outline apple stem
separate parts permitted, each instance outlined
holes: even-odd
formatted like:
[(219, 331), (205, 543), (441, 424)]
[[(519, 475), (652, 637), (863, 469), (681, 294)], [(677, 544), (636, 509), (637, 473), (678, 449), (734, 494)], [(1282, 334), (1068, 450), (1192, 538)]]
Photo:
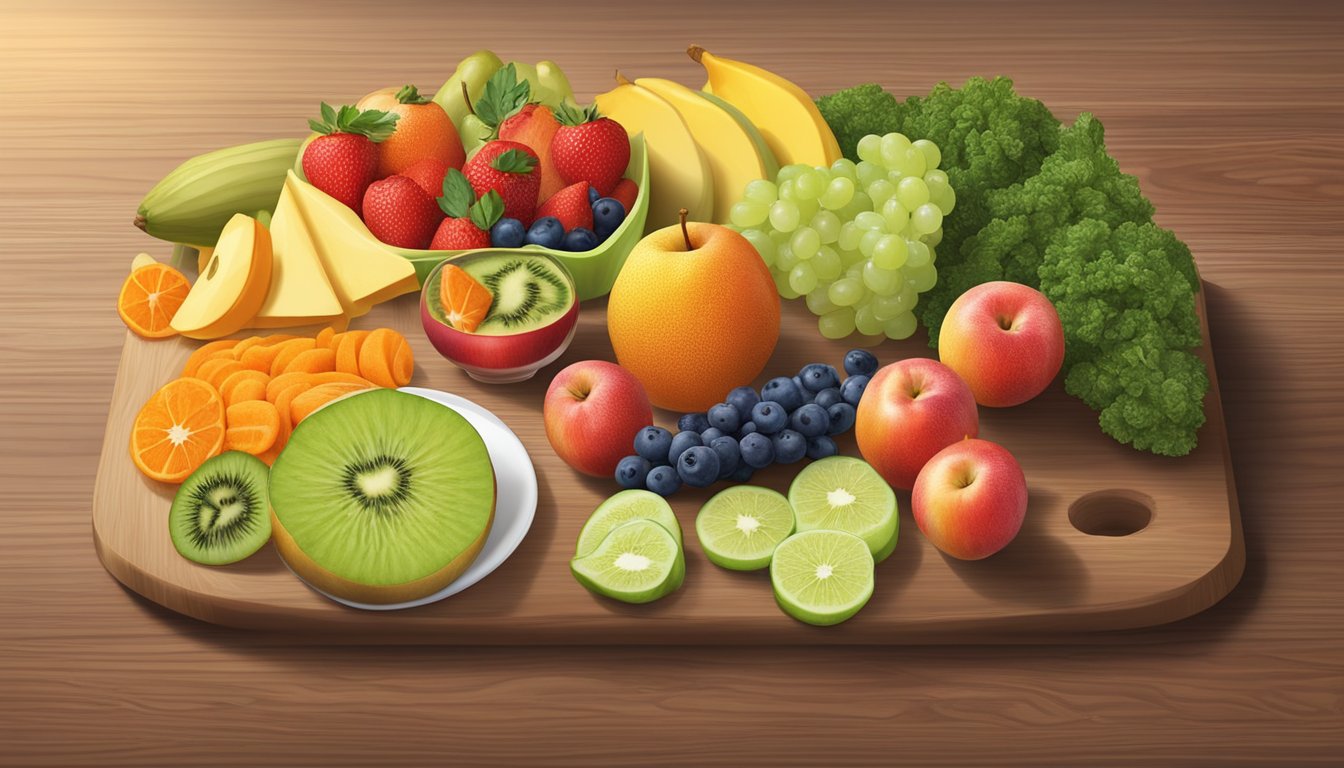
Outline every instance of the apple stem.
[(688, 209), (682, 207), (679, 211), (680, 225), (684, 240), (688, 251), (694, 250), (689, 234), (687, 225)]
[(475, 113), (469, 94), (468, 85), (465, 80), (460, 83), (464, 101), (469, 113), (474, 115)]

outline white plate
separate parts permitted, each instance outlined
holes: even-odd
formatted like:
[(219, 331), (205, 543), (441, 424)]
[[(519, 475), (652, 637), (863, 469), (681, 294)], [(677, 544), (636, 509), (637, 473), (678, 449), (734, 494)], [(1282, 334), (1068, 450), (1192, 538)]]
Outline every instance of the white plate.
[(462, 415), (478, 432), (484, 441), (494, 469), (497, 492), (495, 518), (481, 553), (460, 577), (437, 593), (412, 601), (393, 604), (369, 604), (354, 602), (329, 594), (305, 582), (313, 590), (334, 601), (353, 608), (375, 611), (399, 610), (434, 603), (464, 590), (480, 581), (500, 566), (515, 550), (525, 537), (534, 519), (538, 500), (538, 492), (535, 472), (527, 451), (515, 434), (495, 415), (483, 407), (459, 396), (427, 388), (405, 387), (399, 390), (440, 403)]

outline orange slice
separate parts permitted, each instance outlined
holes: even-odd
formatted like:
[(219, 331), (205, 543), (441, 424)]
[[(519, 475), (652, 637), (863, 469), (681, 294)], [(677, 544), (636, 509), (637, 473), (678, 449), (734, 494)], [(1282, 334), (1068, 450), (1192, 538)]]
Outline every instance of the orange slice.
[(177, 334), (170, 324), (173, 317), (185, 299), (191, 287), (186, 277), (180, 272), (164, 264), (153, 264), (136, 269), (128, 276), (121, 289), (117, 302), (118, 313), (125, 324), (134, 333), (144, 338), (154, 339), (172, 336)]
[(229, 406), (226, 410), (226, 427), (224, 449), (241, 451), (254, 455), (261, 455), (270, 449), (276, 441), (280, 430), (280, 421), (278, 411), (274, 405), (263, 400), (248, 400)]
[(132, 426), (129, 450), (133, 461), (146, 476), (163, 482), (180, 483), (208, 459), (220, 453), (225, 436), (225, 412), (223, 402), (218, 392), (206, 382), (195, 378), (182, 378), (170, 382), (152, 395), (139, 412)]
[(493, 302), (493, 297), (490, 291), (461, 268), (451, 264), (444, 264), (440, 274), (440, 298), (446, 318), (451, 326), (459, 331), (474, 332), (485, 318)]
[(222, 382), (219, 389), (221, 395), (227, 408), (239, 402), (255, 400), (265, 400), (266, 386), (270, 379), (268, 375), (258, 371), (247, 369), (243, 369), (228, 375)]

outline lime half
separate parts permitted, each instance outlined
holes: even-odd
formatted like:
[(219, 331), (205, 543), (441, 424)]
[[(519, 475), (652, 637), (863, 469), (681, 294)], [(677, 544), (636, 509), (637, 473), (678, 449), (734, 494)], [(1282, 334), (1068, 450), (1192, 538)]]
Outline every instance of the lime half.
[(897, 504), (894, 492), (881, 476), (866, 462), (852, 457), (836, 456), (813, 462), (797, 475), (790, 487), (788, 497), (795, 513), (797, 531), (826, 529), (847, 532), (863, 539), (879, 562), (894, 551), (898, 527)]
[(800, 621), (817, 626), (827, 626), (841, 623), (856, 614), (870, 599), (874, 586), (874, 560), (868, 544), (863, 539), (845, 532), (830, 530), (813, 530), (795, 534), (784, 541), (775, 550), (770, 566), (771, 580), (777, 602), (785, 613)]
[(793, 511), (787, 498), (774, 490), (742, 484), (723, 490), (708, 500), (697, 515), (695, 528), (702, 547), (710, 561), (724, 568), (741, 571), (759, 570), (768, 566), (775, 547), (793, 532), (795, 523)]
[(638, 519), (618, 525), (608, 533), (591, 553), (576, 557), (571, 561), (571, 572), (584, 587), (595, 593), (628, 603), (647, 603), (671, 593), (681, 586), (685, 573), (685, 563), (681, 548), (666, 528), (648, 519)]
[(635, 519), (649, 519), (663, 526), (673, 537), (680, 549), (682, 542), (682, 533), (679, 523), (670, 506), (661, 496), (646, 490), (633, 489), (619, 492), (610, 497), (597, 507), (581, 530), (576, 545), (575, 557), (590, 554), (615, 527)]

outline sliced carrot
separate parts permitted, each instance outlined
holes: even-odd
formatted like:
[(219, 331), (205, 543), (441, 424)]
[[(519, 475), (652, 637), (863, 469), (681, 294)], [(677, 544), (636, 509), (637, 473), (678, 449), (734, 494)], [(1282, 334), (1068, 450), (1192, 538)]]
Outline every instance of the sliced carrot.
[(238, 402), (265, 399), (266, 385), (271, 380), (267, 374), (257, 371), (244, 368), (231, 374), (224, 379), (219, 388), (220, 393), (223, 398), (226, 407)]
[(304, 383), (311, 387), (328, 383), (345, 383), (358, 384), (372, 388), (374, 384), (358, 376), (339, 372), (328, 372), (313, 374), (298, 372), (282, 374), (272, 379), (267, 386), (267, 395), (266, 399), (274, 403), (280, 392), (296, 383)]
[(331, 372), (335, 370), (335, 352), (325, 348), (316, 348), (299, 353), (283, 370), (284, 373), (297, 372), (314, 373)]
[(358, 356), (359, 349), (363, 342), (369, 335), (370, 331), (360, 330), (346, 332), (340, 335), (340, 340), (337, 346), (336, 371), (359, 375)]
[(410, 383), (414, 370), (414, 357), (410, 345), (404, 337), (400, 337), (400, 342), (396, 345), (395, 350), (391, 359), (390, 372), (393, 380), (398, 387), (406, 386)]
[(317, 335), (315, 339), (315, 347), (319, 349), (332, 349), (332, 340), (336, 333), (334, 327), (328, 327), (321, 330)]
[(277, 433), (277, 440), (268, 450), (261, 454), (257, 455), (257, 458), (264, 462), (267, 466), (271, 466), (279, 455), (283, 446), (279, 444), (279, 436)]
[(194, 377), (200, 366), (217, 352), (221, 350), (229, 350), (238, 344), (239, 340), (229, 339), (223, 339), (204, 344), (192, 353), (184, 366), (181, 377)]
[(366, 390), (373, 387), (359, 384), (347, 383), (326, 383), (300, 393), (294, 397), (290, 405), (290, 414), (295, 426), (319, 408), (331, 401), (352, 393)]
[(391, 364), (397, 339), (402, 338), (397, 332), (387, 328), (380, 328), (371, 332), (368, 338), (364, 340), (359, 352), (359, 375), (379, 386), (393, 388), (397, 386), (391, 372)]
[(302, 352), (315, 348), (315, 341), (311, 338), (296, 338), (279, 344), (269, 372), (272, 376), (276, 376), (284, 372), (289, 363)]
[(273, 446), (280, 431), (280, 421), (279, 414), (275, 406), (263, 400), (251, 400), (237, 403), (226, 408), (226, 422), (227, 428), (225, 433), (224, 450), (237, 450), (256, 455), (266, 452)]
[(224, 379), (231, 374), (245, 369), (240, 363), (230, 358), (214, 358), (203, 363), (197, 372), (196, 377), (206, 381), (217, 390), (220, 390)]
[(233, 348), (233, 355), (236, 359), (240, 359), (247, 349), (259, 345), (264, 345), (266, 342), (266, 337), (258, 336), (253, 336), (242, 340)]

